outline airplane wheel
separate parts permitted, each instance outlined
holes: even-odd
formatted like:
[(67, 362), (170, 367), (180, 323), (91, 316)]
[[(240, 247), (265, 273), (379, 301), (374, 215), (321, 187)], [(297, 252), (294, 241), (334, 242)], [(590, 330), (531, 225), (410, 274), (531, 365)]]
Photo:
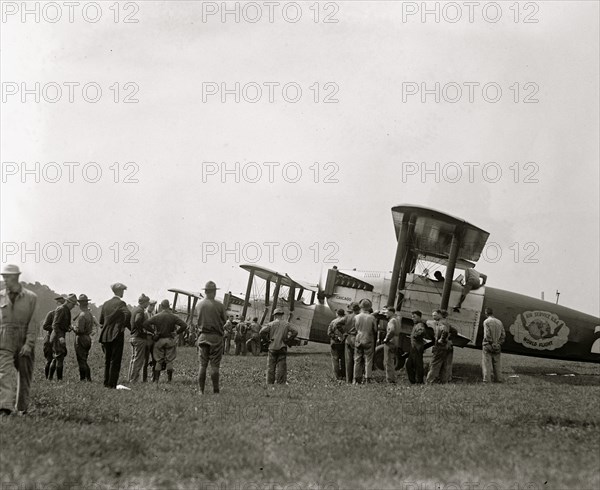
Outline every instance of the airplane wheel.
[(407, 357), (406, 353), (402, 352), (398, 352), (396, 359), (396, 362), (395, 369), (398, 370), (402, 369), (404, 367)]
[[(384, 370), (384, 345), (378, 345), (375, 350), (373, 364), (374, 368), (380, 370)], [(398, 370), (402, 369), (404, 367), (407, 356), (403, 351), (399, 351), (396, 358), (395, 369)]]

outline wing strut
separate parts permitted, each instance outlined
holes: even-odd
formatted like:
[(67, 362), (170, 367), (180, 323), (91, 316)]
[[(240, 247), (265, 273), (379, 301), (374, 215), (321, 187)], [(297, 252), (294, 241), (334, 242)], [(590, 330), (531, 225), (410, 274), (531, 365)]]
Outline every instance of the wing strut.
[(448, 261), (446, 268), (446, 272), (440, 308), (447, 310), (451, 291), (454, 273), (459, 250), (461, 245), (463, 230), (462, 226), (458, 226), (452, 236), (452, 239)]
[(273, 313), (277, 307), (278, 301), (278, 297), (279, 295), (282, 278), (282, 276), (278, 276), (277, 281), (275, 287), (273, 298), (273, 303), (269, 317), (271, 319), (268, 321), (273, 321), (274, 316)]
[(250, 296), (255, 272), (252, 268), (249, 272), (249, 277), (248, 281), (247, 286), (244, 303), (241, 316), (245, 318), (247, 313), (247, 309), (249, 304)]
[[(388, 302), (387, 306), (394, 307), (400, 279), (400, 274), (404, 258), (408, 250), (408, 229), (410, 214), (405, 212), (402, 218), (401, 228), (397, 245), (392, 274), (390, 287), (388, 295)], [(402, 281), (404, 284), (405, 280)]]

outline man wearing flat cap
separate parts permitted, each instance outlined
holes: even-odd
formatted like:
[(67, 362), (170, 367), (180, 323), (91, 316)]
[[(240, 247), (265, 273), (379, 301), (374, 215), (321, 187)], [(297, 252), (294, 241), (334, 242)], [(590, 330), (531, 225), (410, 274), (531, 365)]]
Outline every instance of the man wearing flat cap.
[(122, 299), (124, 292), (127, 288), (123, 283), (116, 283), (111, 286), (114, 296), (103, 304), (99, 321), (101, 325), (99, 341), (103, 346), (105, 357), (104, 386), (110, 388), (115, 389), (117, 385), (121, 366), (124, 343), (124, 331), (130, 323), (131, 314), (126, 304)]
[(267, 384), (274, 384), (275, 380), (279, 384), (287, 384), (287, 344), (298, 335), (298, 331), (289, 323), (283, 320), (284, 310), (277, 307), (273, 313), (274, 320), (263, 326), (260, 331), (261, 336), (268, 337), (269, 343), (268, 351), (267, 378)]
[(223, 304), (215, 299), (217, 287), (213, 281), (208, 281), (205, 286), (205, 298), (199, 302), (199, 314), (198, 321), (199, 333), (198, 343), (200, 362), (198, 378), (200, 394), (204, 394), (207, 369), (210, 361), (211, 369), (211, 378), (214, 393), (219, 393), (220, 389), (219, 382), (220, 363), (223, 355), (223, 350), (224, 326), (227, 320), (225, 309)]
[(130, 333), (131, 331), (130, 343), (132, 347), (132, 352), (128, 375), (129, 382), (138, 382), (142, 368), (146, 359), (146, 342), (147, 332), (144, 327), (144, 323), (146, 319), (146, 308), (148, 307), (150, 299), (143, 293), (138, 300), (138, 305), (134, 308), (131, 317)]
[[(45, 378), (48, 379), (49, 375), (50, 367), (53, 359), (52, 344), (51, 340), (52, 326), (55, 312), (56, 308), (47, 313), (47, 314), (42, 325), (42, 328), (46, 333), (43, 344), (43, 353), (46, 360), (45, 369)], [(56, 306), (57, 307), (65, 303), (65, 299), (62, 295), (55, 298)]]
[(58, 307), (55, 311), (52, 327), (52, 331), (50, 339), (52, 344), (53, 356), (53, 360), (50, 367), (48, 380), (52, 380), (56, 371), (57, 381), (63, 380), (64, 359), (67, 355), (66, 334), (71, 328), (71, 319), (72, 321), (71, 311), (77, 304), (77, 296), (74, 294), (69, 294), (66, 299), (65, 303)]
[(175, 337), (183, 332), (188, 328), (187, 324), (172, 311), (169, 302), (166, 298), (160, 305), (160, 312), (156, 315), (149, 319), (144, 321), (143, 326), (145, 330), (154, 332), (154, 357), (155, 361), (153, 382), (158, 382), (163, 364), (167, 371), (167, 382), (171, 382), (173, 374), (173, 364), (176, 358), (176, 342)]
[(15, 265), (4, 265), (0, 273), (5, 284), (5, 288), (0, 291), (0, 416), (8, 416), (15, 409), (23, 413), (28, 410), (30, 386), (33, 372), (35, 343), (38, 327), (35, 323), (35, 317), (37, 298), (36, 294), (22, 287), (19, 281), (20, 269)]
[(80, 373), (80, 381), (86, 381), (91, 382), (91, 371), (88, 362), (88, 357), (91, 346), (91, 337), (94, 325), (94, 319), (89, 307), (89, 303), (90, 299), (84, 294), (80, 294), (78, 300), (80, 310), (80, 314), (77, 316), (73, 330), (75, 334), (75, 351)]

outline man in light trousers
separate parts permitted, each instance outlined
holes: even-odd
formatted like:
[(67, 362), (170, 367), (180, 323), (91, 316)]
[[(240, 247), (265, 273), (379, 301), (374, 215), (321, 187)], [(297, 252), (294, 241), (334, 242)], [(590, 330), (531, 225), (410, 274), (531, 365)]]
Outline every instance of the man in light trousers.
[(488, 383), (492, 381), (497, 382), (502, 382), (501, 373), (501, 346), (504, 342), (505, 338), (505, 330), (501, 321), (493, 316), (493, 312), (492, 308), (485, 308), (486, 319), (483, 323), (484, 332), (482, 346), (482, 362), (483, 382)]
[(15, 265), (5, 265), (0, 273), (5, 283), (5, 288), (0, 293), (0, 416), (8, 416), (15, 408), (23, 414), (27, 412), (29, 401), (29, 394), (34, 364), (35, 340), (37, 336), (37, 326), (35, 322), (35, 312), (37, 304), (37, 298), (36, 294), (22, 287), (19, 281), (20, 269)]

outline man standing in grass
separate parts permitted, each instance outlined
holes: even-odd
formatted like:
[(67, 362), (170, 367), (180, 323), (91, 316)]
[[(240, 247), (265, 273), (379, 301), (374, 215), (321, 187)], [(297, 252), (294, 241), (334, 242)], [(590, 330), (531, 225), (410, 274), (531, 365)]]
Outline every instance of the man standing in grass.
[(80, 294), (78, 299), (79, 307), (81, 311), (76, 320), (73, 330), (76, 336), (74, 346), (80, 374), (80, 381), (86, 381), (91, 382), (91, 371), (88, 362), (88, 357), (91, 346), (91, 337), (94, 325), (94, 319), (89, 307), (89, 298), (84, 294)]
[(52, 380), (55, 372), (58, 382), (63, 379), (64, 360), (67, 354), (66, 338), (66, 333), (71, 330), (71, 319), (72, 321), (71, 311), (77, 304), (77, 296), (74, 294), (69, 294), (64, 304), (58, 307), (55, 311), (52, 327), (51, 339), (53, 352), (53, 360), (50, 367), (48, 380)]
[(131, 314), (126, 304), (122, 299), (127, 286), (121, 283), (115, 283), (110, 286), (114, 296), (103, 304), (99, 321), (102, 326), (100, 332), (99, 341), (102, 345), (105, 356), (104, 385), (106, 388), (116, 389), (120, 372), (124, 343), (124, 332), (130, 323)]
[(130, 334), (131, 332), (130, 342), (132, 349), (130, 364), (128, 374), (128, 382), (139, 382), (140, 373), (146, 360), (146, 356), (147, 332), (144, 328), (144, 324), (146, 320), (146, 308), (148, 307), (150, 299), (145, 294), (141, 294), (138, 300), (138, 305), (134, 309), (131, 316)]
[(269, 338), (267, 373), (267, 384), (274, 384), (276, 380), (278, 384), (287, 384), (287, 344), (297, 336), (298, 332), (292, 325), (287, 322), (283, 321), (284, 310), (277, 307), (273, 313), (274, 317), (273, 321), (263, 326), (260, 331), (260, 335)]
[[(153, 373), (155, 364), (153, 353), (154, 341), (152, 332), (145, 332), (145, 348), (144, 363), (142, 371), (142, 382), (147, 382), (148, 376), (148, 367), (150, 367), (151, 374)], [(145, 312), (145, 320), (149, 319), (157, 314), (155, 310), (157, 301), (153, 299), (151, 299)]]
[(14, 410), (16, 401), (16, 409), (24, 414), (28, 410), (30, 386), (33, 372), (35, 344), (38, 328), (35, 323), (35, 314), (37, 302), (37, 295), (21, 286), (19, 281), (20, 271), (17, 265), (6, 265), (2, 269), (1, 274), (6, 286), (0, 293), (0, 416), (8, 416)]
[(488, 383), (491, 381), (498, 382), (502, 382), (501, 375), (501, 346), (505, 339), (505, 330), (501, 321), (493, 316), (493, 312), (492, 308), (485, 308), (486, 319), (483, 323), (484, 332), (482, 346), (482, 360), (483, 382)]
[(355, 361), (354, 357), (355, 353), (355, 348), (356, 328), (354, 322), (355, 316), (360, 312), (360, 308), (356, 302), (353, 302), (348, 305), (348, 313), (346, 316), (344, 328), (345, 340), (345, 359), (346, 381), (348, 383), (352, 383), (354, 378), (354, 367)]
[(183, 333), (188, 327), (186, 323), (173, 312), (170, 307), (169, 301), (166, 299), (160, 303), (160, 312), (151, 318), (145, 320), (141, 328), (144, 330), (154, 332), (154, 358), (156, 362), (154, 370), (153, 382), (158, 382), (160, 377), (161, 369), (165, 366), (167, 373), (167, 382), (171, 383), (173, 374), (173, 364), (176, 358), (176, 348), (177, 346), (176, 337)]
[[(55, 309), (48, 312), (42, 325), (42, 328), (46, 333), (43, 344), (43, 354), (46, 360), (45, 369), (45, 378), (48, 379), (49, 375), (50, 368), (53, 358), (51, 337), (52, 329), (52, 325), (56, 309)], [(55, 300), (57, 304), (57, 308), (65, 303), (65, 298), (61, 296), (57, 296)]]
[(396, 315), (395, 308), (393, 307), (388, 307), (386, 313), (387, 318), (388, 318), (386, 335), (383, 341), (384, 347), (384, 361), (386, 380), (389, 383), (396, 383), (396, 368), (395, 368), (398, 349), (400, 341), (400, 323)]
[(442, 322), (442, 314), (439, 309), (432, 312), (433, 320), (427, 323), (434, 330), (434, 345), (431, 350), (433, 355), (427, 378), (427, 384), (440, 383), (444, 383), (447, 381), (445, 377), (449, 348), (451, 349), (451, 343), (448, 339), (450, 334), (450, 330), (452, 327)]
[(422, 313), (418, 310), (412, 311), (413, 328), (411, 334), (411, 346), (409, 356), (406, 365), (406, 369), (409, 380), (411, 384), (423, 384), (424, 380), (424, 371), (423, 356), (425, 344), (424, 337), (426, 333), (425, 324), (422, 319)]
[(210, 361), (211, 369), (211, 377), (214, 393), (219, 393), (220, 389), (219, 382), (219, 377), (220, 365), (223, 353), (223, 348), (224, 326), (227, 319), (225, 309), (222, 303), (215, 299), (216, 291), (218, 289), (213, 281), (208, 281), (204, 289), (206, 297), (199, 302), (199, 310), (198, 325), (200, 333), (198, 343), (200, 362), (198, 378), (200, 393), (204, 394), (207, 369)]
[(223, 328), (224, 330), (224, 355), (229, 355), (231, 348), (231, 341), (234, 330), (233, 320), (233, 316), (231, 314), (227, 320)]
[(458, 332), (455, 327), (451, 326), (448, 317), (448, 311), (444, 309), (440, 310), (442, 318), (440, 321), (445, 327), (448, 331), (447, 348), (447, 354), (446, 361), (444, 365), (444, 368), (441, 373), (442, 380), (445, 384), (452, 380), (453, 358), (454, 349), (453, 348), (453, 342)]
[(328, 335), (330, 339), (330, 344), (333, 372), (333, 374), (336, 380), (345, 380), (344, 345), (344, 331), (343, 327), (346, 319), (345, 313), (343, 309), (338, 309), (336, 313), (337, 317), (331, 321), (328, 327)]
[(250, 337), (247, 341), (247, 345), (249, 345), (249, 349), (251, 353), (255, 356), (259, 355), (261, 350), (260, 335), (259, 337), (261, 327), (258, 323), (258, 317), (254, 317), (251, 322), (248, 328), (248, 333)]
[(245, 321), (245, 317), (241, 316), (238, 323), (235, 328), (235, 338), (234, 336), (235, 344), (235, 356), (240, 355), (245, 356), (247, 352), (247, 346), (246, 344), (248, 327)]
[(363, 372), (365, 373), (365, 382), (371, 382), (372, 364), (377, 334), (377, 326), (375, 317), (370, 312), (372, 305), (371, 301), (367, 299), (362, 299), (359, 304), (360, 309), (360, 313), (354, 317), (353, 322), (356, 329), (354, 364), (354, 377), (353, 384), (357, 384), (362, 382)]

